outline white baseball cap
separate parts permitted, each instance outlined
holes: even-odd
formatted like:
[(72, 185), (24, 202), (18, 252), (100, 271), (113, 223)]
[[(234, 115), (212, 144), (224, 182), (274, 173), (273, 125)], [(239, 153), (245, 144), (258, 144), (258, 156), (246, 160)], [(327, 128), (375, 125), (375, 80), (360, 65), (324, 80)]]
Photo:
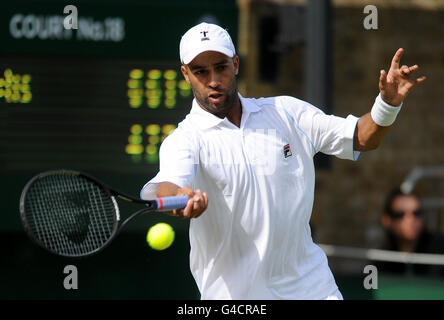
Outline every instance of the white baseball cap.
[(182, 37), (180, 43), (180, 59), (183, 64), (189, 64), (196, 56), (205, 51), (217, 51), (231, 57), (235, 56), (235, 49), (231, 38), (226, 30), (217, 25), (203, 22), (189, 29)]

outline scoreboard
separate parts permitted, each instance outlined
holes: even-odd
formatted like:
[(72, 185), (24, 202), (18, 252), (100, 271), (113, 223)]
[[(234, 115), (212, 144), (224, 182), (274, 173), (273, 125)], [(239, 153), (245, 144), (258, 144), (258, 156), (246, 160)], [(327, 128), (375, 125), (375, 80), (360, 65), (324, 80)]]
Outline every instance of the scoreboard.
[(83, 1), (73, 3), (78, 11), (78, 29), (63, 29), (64, 4), (51, 1), (21, 1), (15, 5), (11, 5), (1, 12), (0, 35), (2, 39), (0, 54), (0, 132), (2, 139), (1, 172), (15, 173), (29, 173), (56, 167), (75, 168), (79, 170), (128, 173), (154, 171), (158, 163), (158, 149), (163, 140), (189, 111), (193, 97), (191, 89), (181, 75), (178, 48), (180, 37), (188, 28), (206, 17), (213, 19), (235, 31), (235, 19), (228, 14), (235, 12), (235, 4), (231, 2), (185, 1), (123, 1), (119, 2)]
[(146, 166), (157, 166), (159, 146), (163, 140), (186, 114), (190, 107), (193, 95), (189, 84), (180, 77), (178, 63), (161, 61), (123, 60), (92, 58), (39, 57), (10, 57), (1, 59), (0, 96), (2, 125), (0, 133), (4, 142), (1, 155), (2, 166), (0, 171), (12, 173), (34, 172), (57, 167), (76, 168), (89, 171), (104, 171), (126, 173), (146, 171)]
[[(218, 23), (228, 29), (236, 44), (238, 11), (235, 1), (207, 0), (127, 0), (96, 0), (63, 2), (46, 0), (30, 1), (19, 0), (3, 3), (0, 12), (0, 134), (0, 178), (2, 182), (0, 192), (8, 201), (7, 215), (0, 215), (0, 229), (21, 228), (18, 216), (18, 202), (23, 185), (30, 178), (41, 171), (62, 168), (84, 171), (125, 192), (134, 194), (148, 178), (157, 173), (159, 148), (163, 140), (171, 133), (190, 110), (193, 97), (192, 90), (180, 72), (179, 43), (181, 35), (192, 26), (203, 21)], [(63, 25), (67, 15), (63, 8), (68, 4), (75, 6), (79, 15), (77, 29), (68, 29)]]

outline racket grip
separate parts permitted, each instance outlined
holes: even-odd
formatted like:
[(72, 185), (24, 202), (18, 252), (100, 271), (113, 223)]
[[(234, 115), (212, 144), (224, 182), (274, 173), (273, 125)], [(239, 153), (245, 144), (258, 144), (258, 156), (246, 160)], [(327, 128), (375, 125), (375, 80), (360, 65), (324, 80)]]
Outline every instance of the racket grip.
[(185, 208), (190, 197), (186, 196), (172, 196), (170, 197), (164, 197), (158, 198), (156, 199), (157, 205), (157, 210), (162, 211), (167, 211), (175, 209), (181, 209)]

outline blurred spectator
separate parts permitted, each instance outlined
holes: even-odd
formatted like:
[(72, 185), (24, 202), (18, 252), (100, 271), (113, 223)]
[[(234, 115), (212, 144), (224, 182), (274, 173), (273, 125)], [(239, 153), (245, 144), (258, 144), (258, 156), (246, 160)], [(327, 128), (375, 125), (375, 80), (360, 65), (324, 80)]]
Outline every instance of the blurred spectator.
[[(444, 254), (444, 235), (427, 231), (424, 227), (424, 216), (425, 212), (421, 206), (421, 202), (418, 196), (414, 194), (405, 194), (398, 188), (391, 191), (387, 197), (384, 206), (384, 212), (381, 218), (381, 222), (386, 232), (385, 243), (381, 249), (399, 251), (409, 253), (427, 253)], [(419, 264), (409, 265), (402, 263), (383, 262), (378, 264), (378, 268), (383, 272), (404, 273), (410, 270), (413, 274), (420, 275), (439, 275), (444, 276), (444, 266), (428, 265)]]

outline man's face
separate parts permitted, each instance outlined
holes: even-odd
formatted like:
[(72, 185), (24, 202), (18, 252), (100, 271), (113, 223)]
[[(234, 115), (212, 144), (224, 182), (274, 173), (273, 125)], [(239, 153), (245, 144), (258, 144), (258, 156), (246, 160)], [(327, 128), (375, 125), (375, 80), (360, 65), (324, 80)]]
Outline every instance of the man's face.
[(420, 204), (418, 200), (414, 197), (409, 195), (403, 195), (395, 198), (392, 203), (392, 208), (393, 214), (390, 215), (390, 221), (389, 226), (393, 233), (400, 239), (413, 241), (417, 238), (421, 230), (423, 225), (422, 218), (422, 213), (420, 210)]
[(239, 67), (239, 57), (231, 58), (221, 53), (214, 51), (207, 51), (198, 55), (187, 65), (182, 65), (181, 70), (187, 82), (191, 84), (194, 95), (198, 103), (209, 112), (218, 116), (226, 116), (227, 111), (231, 109), (237, 95), (237, 86), (236, 77)]

